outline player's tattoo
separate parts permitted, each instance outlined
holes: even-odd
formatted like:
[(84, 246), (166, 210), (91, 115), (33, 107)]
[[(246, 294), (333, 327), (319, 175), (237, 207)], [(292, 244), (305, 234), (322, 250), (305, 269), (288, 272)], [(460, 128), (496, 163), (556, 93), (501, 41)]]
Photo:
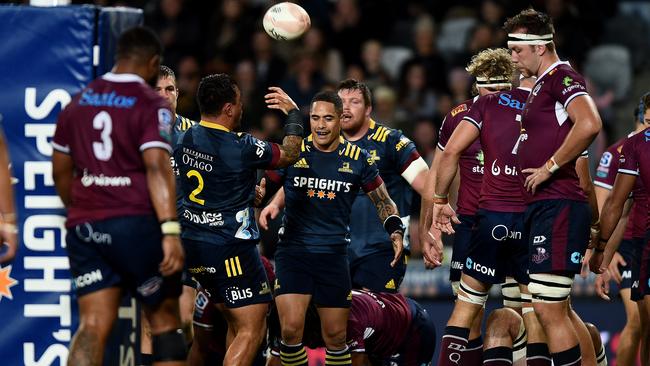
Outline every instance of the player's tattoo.
[(399, 215), (396, 205), (389, 195), (387, 191), (386, 187), (384, 183), (383, 183), (373, 191), (367, 193), (368, 196), (374, 204), (377, 210), (378, 216), (383, 223), (389, 216), (394, 215)]
[(283, 168), (295, 163), (298, 160), (302, 143), (302, 136), (289, 135), (284, 137), (283, 142), (279, 147), (281, 151), (281, 156), (279, 160), (276, 165), (276, 168)]
[(102, 346), (98, 336), (86, 330), (80, 330), (75, 336), (72, 342), (68, 361), (68, 365), (83, 366), (100, 366), (102, 361), (100, 358), (98, 353)]

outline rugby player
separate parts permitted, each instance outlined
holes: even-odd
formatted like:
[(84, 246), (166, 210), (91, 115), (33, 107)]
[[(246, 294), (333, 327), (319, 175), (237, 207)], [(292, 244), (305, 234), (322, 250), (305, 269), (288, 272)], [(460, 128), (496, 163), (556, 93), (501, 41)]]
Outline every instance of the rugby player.
[(269, 216), (273, 218), (286, 206), (280, 240), (275, 256), (276, 266), (275, 300), (278, 310), (282, 332), (281, 358), (283, 364), (300, 365), (307, 363), (307, 357), (302, 342), (305, 312), (311, 300), (317, 305), (322, 327), (322, 334), (326, 347), (326, 365), (344, 365), (350, 363), (350, 351), (346, 343), (346, 327), (351, 299), (351, 284), (347, 254), (349, 239), (349, 224), (352, 204), (359, 189), (363, 189), (373, 202), (379, 217), (391, 239), (394, 253), (390, 266), (395, 266), (401, 259), (403, 248), (402, 240), (404, 229), (396, 206), (388, 194), (373, 159), (367, 152), (340, 137), (341, 127), (342, 101), (335, 92), (321, 92), (314, 97), (311, 104), (310, 117), (311, 135), (303, 141), (299, 162), (284, 170), (267, 173), (269, 180), (284, 186), (260, 214), (260, 224), (266, 229)]
[(582, 258), (590, 238), (590, 224), (597, 224), (597, 212), (591, 209), (576, 170), (576, 160), (587, 148), (599, 132), (602, 124), (594, 102), (587, 93), (584, 78), (572, 69), (568, 63), (560, 61), (553, 42), (554, 30), (550, 17), (532, 9), (528, 9), (507, 20), (504, 27), (508, 34), (508, 44), (514, 64), (526, 76), (537, 76), (536, 83), (526, 102), (522, 114), (522, 130), (526, 137), (521, 139), (518, 152), (524, 186), (527, 192), (525, 222), (530, 255), (529, 266), (530, 279), (529, 290), (533, 295), (534, 308), (547, 336), (549, 349), (554, 363), (560, 365), (577, 365), (582, 361), (578, 337), (569, 314), (568, 298), (575, 274), (580, 272)]
[(189, 272), (209, 294), (212, 301), (223, 314), (232, 333), (224, 359), (223, 365), (250, 365), (265, 335), (265, 316), (271, 297), (271, 290), (256, 246), (259, 239), (259, 232), (254, 217), (256, 169), (285, 167), (297, 161), (303, 132), (301, 116), (294, 102), (280, 88), (270, 88), (272, 92), (267, 95), (270, 108), (282, 110), (288, 116), (282, 145), (261, 141), (247, 134), (233, 132), (240, 126), (242, 111), (241, 91), (233, 79), (224, 73), (204, 77), (199, 86), (197, 97), (202, 121), (185, 132), (174, 150), (174, 158), (179, 170), (183, 198), (182, 233), (183, 245), (187, 253), (187, 267)]
[[(457, 220), (447, 201), (448, 194), (462, 151), (471, 146), (475, 140), (480, 139), (487, 170), (484, 174), (474, 232), (461, 279), (458, 298), (443, 338), (439, 364), (453, 363), (459, 354), (461, 362), (465, 352), (458, 352), (452, 344), (467, 347), (460, 339), (467, 341), (470, 326), (483, 308), (491, 286), (505, 281), (506, 275), (514, 277), (523, 294), (527, 294), (528, 247), (522, 239), (524, 202), (520, 183), (516, 151), (520, 141), (520, 114), (533, 82), (533, 79), (522, 79), (522, 87), (510, 91), (514, 66), (506, 49), (487, 49), (475, 55), (467, 70), (477, 78), (477, 88), (482, 89), (507, 90), (492, 94), (484, 95), (475, 102), (455, 130), (440, 158), (434, 198), (433, 219), (444, 232), (452, 233), (451, 225), (445, 226), (452, 219)], [(533, 310), (526, 303), (526, 312)], [(525, 318), (536, 323), (533, 316)]]
[(409, 251), (408, 231), (413, 190), (422, 195), (428, 167), (417, 151), (414, 143), (399, 131), (387, 127), (373, 120), (370, 116), (372, 110), (370, 90), (365, 84), (353, 79), (347, 79), (338, 84), (337, 92), (343, 103), (343, 112), (341, 120), (342, 132), (346, 140), (367, 151), (375, 161), (388, 192), (395, 202), (402, 215), (401, 219), (405, 227), (403, 259), (393, 267), (389, 265), (393, 258), (392, 242), (374, 211), (374, 204), (363, 191), (359, 192), (353, 204), (350, 222), (350, 245), (348, 250), (352, 287), (358, 289), (367, 289), (374, 292), (397, 292), (405, 274)]
[(105, 343), (117, 315), (123, 291), (128, 290), (142, 303), (151, 328), (154, 365), (184, 365), (187, 352), (179, 318), (178, 300), (181, 290), (180, 273), (183, 267), (184, 253), (179, 239), (180, 229), (174, 204), (174, 179), (169, 161), (171, 128), (173, 116), (166, 103), (152, 88), (158, 76), (162, 45), (154, 32), (142, 27), (136, 27), (124, 32), (118, 39), (116, 61), (113, 70), (92, 82), (60, 113), (53, 141), (53, 175), (57, 191), (67, 209), (66, 240), (74, 288), (78, 297), (80, 324), (71, 344), (68, 365), (97, 365), (102, 363)]
[[(611, 275), (618, 284), (626, 315), (626, 322), (621, 334), (616, 357), (618, 363), (625, 364), (632, 364), (637, 357), (641, 332), (641, 319), (639, 315), (639, 307), (636, 301), (643, 300), (638, 291), (638, 259), (643, 246), (648, 210), (647, 195), (640, 179), (636, 179), (632, 196), (632, 205), (618, 224), (614, 235), (618, 235), (614, 240), (622, 240), (618, 249), (614, 254), (607, 272), (597, 276), (596, 283), (596, 291), (601, 297), (609, 299), (607, 295), (603, 290), (605, 280)], [(639, 107), (634, 110), (635, 130), (626, 137), (621, 139), (606, 149), (601, 158), (594, 180), (595, 190), (601, 215), (604, 203), (609, 196), (614, 184), (618, 170), (622, 147), (626, 139), (648, 127), (645, 122), (644, 116), (646, 108), (642, 97)], [(649, 115), (647, 122), (650, 123)]]
[(3, 245), (0, 245), (0, 263), (5, 263), (11, 261), (15, 256), (18, 249), (17, 234), (15, 203), (13, 190), (12, 175), (10, 167), (11, 162), (4, 134), (0, 128), (0, 222), (0, 241)]
[[(161, 65), (159, 71), (157, 83), (154, 89), (157, 93), (167, 101), (173, 116), (173, 123), (171, 127), (171, 144), (173, 148), (182, 132), (197, 123), (176, 113), (178, 93), (175, 74), (168, 66)], [(182, 326), (189, 345), (193, 337), (192, 330), (192, 320), (195, 292), (195, 286), (187, 273), (183, 273), (183, 288), (182, 293), (179, 299), (179, 308)], [(141, 324), (141, 365), (151, 365), (151, 336), (149, 326), (146, 317), (142, 317)], [(182, 196), (180, 189), (178, 169), (172, 156), (170, 160), (176, 180), (176, 205), (178, 217), (182, 214), (181, 208)]]
[[(400, 294), (385, 293), (375, 293), (363, 290), (353, 290), (349, 316), (347, 324), (347, 338), (346, 343), (350, 345), (352, 356), (352, 365), (359, 366), (389, 362), (402, 366), (417, 366), (430, 364), (435, 350), (436, 336), (435, 327), (427, 311), (415, 301)], [(310, 347), (320, 347), (323, 343), (318, 315), (312, 303), (308, 309), (305, 322), (304, 343)], [(267, 365), (272, 366), (280, 366), (280, 335), (279, 325), (272, 312), (269, 322), (269, 337), (271, 348)]]
[[(600, 237), (599, 242), (594, 249), (590, 262), (590, 269), (596, 273), (603, 273), (608, 267), (621, 241), (616, 239), (613, 233), (618, 223), (629, 195), (637, 186), (636, 180), (640, 180), (644, 187), (650, 186), (650, 168), (646, 154), (650, 151), (648, 143), (650, 139), (650, 129), (646, 129), (626, 139), (621, 150), (618, 171), (613, 188), (603, 207), (600, 228)], [(645, 226), (646, 232), (639, 256), (639, 263), (634, 265), (639, 267), (638, 280), (638, 297), (643, 299), (637, 302), (642, 326), (642, 333), (640, 338), (643, 342), (640, 346), (643, 364), (650, 362), (647, 348), (650, 341), (647, 332), (647, 321), (650, 317), (650, 301), (647, 296), (650, 295), (650, 275), (648, 270), (650, 262), (650, 247), (648, 239), (648, 222)], [(644, 123), (650, 122), (650, 99), (647, 95), (642, 99), (639, 110), (644, 112), (643, 119)], [(648, 199), (646, 194), (646, 204), (648, 204)], [(632, 277), (636, 277), (634, 271)]]

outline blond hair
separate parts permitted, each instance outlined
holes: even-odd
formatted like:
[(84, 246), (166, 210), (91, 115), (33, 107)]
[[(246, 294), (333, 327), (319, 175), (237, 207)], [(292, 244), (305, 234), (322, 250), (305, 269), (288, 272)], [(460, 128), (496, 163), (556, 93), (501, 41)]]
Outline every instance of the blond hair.
[(476, 78), (480, 77), (490, 79), (497, 78), (510, 81), (512, 78), (515, 70), (515, 66), (511, 60), (510, 51), (504, 48), (498, 48), (494, 49), (486, 49), (477, 54), (472, 57), (471, 61), (466, 68), (467, 72)]

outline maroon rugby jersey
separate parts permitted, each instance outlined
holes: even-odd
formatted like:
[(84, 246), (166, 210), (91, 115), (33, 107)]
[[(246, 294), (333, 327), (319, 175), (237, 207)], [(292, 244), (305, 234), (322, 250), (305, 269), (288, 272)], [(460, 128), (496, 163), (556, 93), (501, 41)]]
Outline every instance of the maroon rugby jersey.
[(352, 303), (347, 325), (347, 341), (350, 346), (351, 352), (363, 352), (377, 356), (389, 357), (398, 352), (399, 348), (404, 342), (412, 321), (412, 315), (409, 305), (403, 295), (387, 293), (372, 293), (364, 291), (352, 290)]
[(72, 185), (72, 201), (68, 211), (67, 228), (80, 223), (96, 221), (115, 217), (154, 213), (148, 190), (142, 152), (149, 148), (162, 148), (171, 152), (169, 138), (173, 115), (163, 99), (137, 75), (108, 73), (89, 84), (59, 115), (55, 134), (52, 141), (53, 148), (72, 157), (74, 165), (74, 179)]
[[(478, 208), (479, 194), (484, 171), (483, 154), (478, 140), (462, 153), (459, 162), (460, 180), (457, 203), (457, 212), (460, 214), (471, 215), (475, 215)], [(440, 128), (439, 135), (438, 148), (444, 151), (446, 145), (454, 130), (462, 120), (478, 97), (467, 100), (452, 109), (445, 117)]]
[[(648, 198), (641, 179), (636, 179), (632, 195), (633, 203), (628, 219), (623, 239), (628, 239), (644, 237), (646, 229), (646, 223), (648, 219)], [(606, 149), (601, 158), (594, 180), (594, 184), (608, 190), (612, 189), (617, 175), (622, 148), (625, 141), (634, 134), (630, 134), (628, 137), (621, 139)]]
[[(565, 140), (573, 124), (568, 115), (566, 109), (570, 102), (579, 96), (587, 95), (585, 82), (583, 77), (572, 69), (567, 62), (558, 61), (554, 64), (538, 78), (526, 102), (522, 115), (522, 132), (525, 136), (521, 141), (518, 152), (521, 169), (538, 168), (544, 165), (553, 155)], [(549, 199), (568, 199), (582, 201), (586, 201), (586, 196), (579, 184), (579, 180), (575, 168), (576, 161), (574, 160), (565, 164), (546, 181), (538, 187), (534, 196), (529, 191), (525, 194), (527, 202), (531, 202)], [(523, 185), (525, 177), (522, 173), (520, 178)]]
[(474, 103), (464, 120), (472, 124), (480, 130), (480, 141), (484, 154), (486, 168), (484, 174), (479, 203), (479, 208), (500, 212), (524, 212), (525, 208), (522, 185), (518, 175), (520, 175), (517, 156), (517, 150), (521, 134), (521, 113), (530, 90), (523, 88), (517, 88), (510, 91), (487, 95), (480, 98)]
[[(650, 187), (650, 159), (648, 159), (650, 152), (650, 129), (647, 129), (629, 138), (624, 142), (620, 158), (620, 163), (618, 172), (622, 174), (627, 174), (640, 176), (640, 180), (644, 187)], [(650, 204), (648, 195), (646, 193), (645, 200), (645, 207), (641, 206), (642, 201), (638, 201), (640, 206), (639, 210), (642, 210), (641, 215), (645, 214), (646, 221), (644, 229), (650, 229), (650, 225), (647, 221), (648, 218), (647, 209)]]

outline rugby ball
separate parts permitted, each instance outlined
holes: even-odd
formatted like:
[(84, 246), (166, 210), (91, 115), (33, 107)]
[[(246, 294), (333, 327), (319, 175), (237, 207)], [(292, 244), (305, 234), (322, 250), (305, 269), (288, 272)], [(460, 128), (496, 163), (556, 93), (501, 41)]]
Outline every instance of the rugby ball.
[(300, 6), (294, 3), (288, 2), (282, 2), (270, 7), (265, 14), (263, 18), (263, 27), (268, 35), (277, 40), (292, 40), (299, 37), (308, 30), (311, 24), (310, 18), (306, 11)]

